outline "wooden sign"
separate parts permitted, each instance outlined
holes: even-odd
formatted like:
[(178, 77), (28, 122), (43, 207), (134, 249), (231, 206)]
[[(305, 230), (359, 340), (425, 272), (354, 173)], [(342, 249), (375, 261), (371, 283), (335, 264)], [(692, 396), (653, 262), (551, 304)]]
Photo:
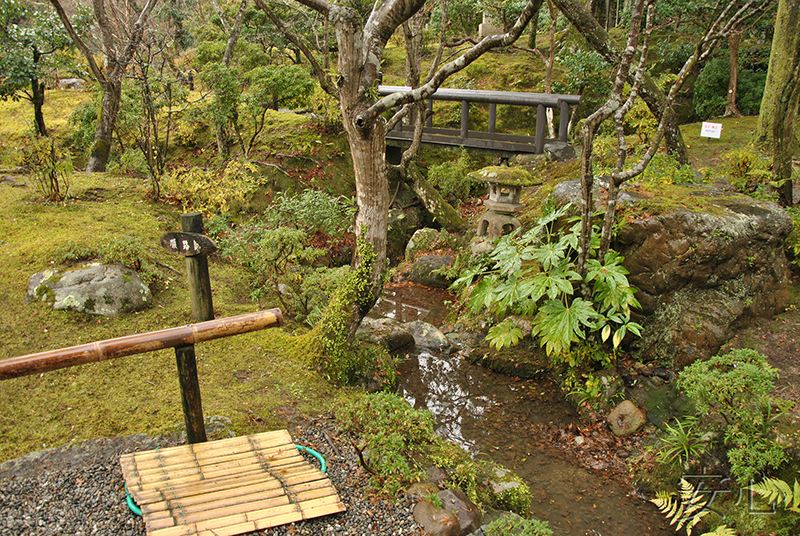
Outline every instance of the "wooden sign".
[(721, 136), (722, 124), (717, 123), (703, 122), (701, 132), (701, 137), (706, 137), (719, 139)]
[(207, 255), (217, 250), (217, 246), (211, 239), (204, 235), (196, 233), (180, 232), (168, 233), (161, 237), (161, 244), (167, 251), (186, 256)]

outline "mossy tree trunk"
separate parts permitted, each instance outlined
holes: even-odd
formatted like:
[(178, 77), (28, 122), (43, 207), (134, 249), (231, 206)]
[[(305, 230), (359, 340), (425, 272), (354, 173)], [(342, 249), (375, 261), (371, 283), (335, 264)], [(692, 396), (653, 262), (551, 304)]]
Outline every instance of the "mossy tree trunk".
[(764, 143), (773, 133), (778, 109), (780, 105), (782, 92), (791, 79), (797, 47), (800, 40), (800, 0), (779, 0), (766, 83), (762, 100), (756, 134), (759, 140)]
[(785, 83), (778, 91), (776, 95), (777, 104), (773, 121), (773, 178), (779, 185), (779, 203), (784, 206), (791, 206), (793, 202), (793, 186), (792, 182), (793, 158), (796, 145), (795, 130), (796, 120), (800, 98), (800, 31), (800, 0), (789, 1), (794, 5), (789, 7), (794, 11), (793, 16), (789, 18), (794, 27), (791, 33), (793, 41), (792, 47), (786, 50), (786, 56), (790, 57), (791, 61)]
[(86, 170), (88, 172), (101, 172), (105, 171), (110, 155), (113, 132), (118, 114), (121, 100), (121, 80), (113, 81), (108, 80), (101, 84), (103, 90), (100, 115)]

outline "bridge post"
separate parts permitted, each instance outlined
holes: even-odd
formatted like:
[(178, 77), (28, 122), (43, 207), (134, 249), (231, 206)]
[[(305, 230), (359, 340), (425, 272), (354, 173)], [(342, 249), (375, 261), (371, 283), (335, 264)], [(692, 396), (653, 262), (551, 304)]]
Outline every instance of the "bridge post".
[(537, 112), (535, 136), (535, 154), (543, 154), (544, 139), (546, 122), (546, 107), (542, 104), (537, 105)]
[(488, 131), (490, 134), (494, 134), (496, 129), (496, 113), (497, 103), (490, 103), (489, 114), (488, 127)]
[(569, 121), (570, 107), (568, 103), (562, 100), (559, 100), (560, 113), (559, 130), (559, 141), (565, 142), (567, 141)]
[(433, 114), (433, 99), (431, 98), (426, 101), (426, 122), (425, 124), (426, 128), (432, 128), (433, 126), (432, 120)]
[(460, 133), (461, 139), (463, 140), (468, 138), (468, 132), (469, 110), (469, 102), (465, 100), (462, 103)]

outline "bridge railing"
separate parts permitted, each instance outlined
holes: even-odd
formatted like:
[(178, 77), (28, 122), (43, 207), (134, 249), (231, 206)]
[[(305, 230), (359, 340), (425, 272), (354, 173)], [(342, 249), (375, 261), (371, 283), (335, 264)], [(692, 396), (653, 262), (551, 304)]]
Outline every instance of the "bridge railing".
[[(433, 128), (432, 113), (428, 113), (422, 141), (429, 143), (466, 147), (513, 153), (529, 153), (542, 154), (546, 140), (545, 136), (546, 124), (546, 108), (552, 108), (559, 111), (558, 141), (567, 141), (570, 107), (581, 103), (581, 95), (556, 94), (439, 88), (426, 103), (428, 112), (432, 112), (434, 100), (462, 102), (460, 129)], [(496, 133), (497, 104), (505, 105), (535, 107), (537, 111), (534, 137), (528, 136)], [(478, 103), (489, 104), (488, 132), (469, 130), (469, 115), (470, 103)], [(413, 136), (413, 127), (399, 122), (393, 131), (387, 133), (387, 139), (400, 140), (410, 140)], [(406, 86), (382, 86), (377, 90), (380, 96), (411, 90)]]

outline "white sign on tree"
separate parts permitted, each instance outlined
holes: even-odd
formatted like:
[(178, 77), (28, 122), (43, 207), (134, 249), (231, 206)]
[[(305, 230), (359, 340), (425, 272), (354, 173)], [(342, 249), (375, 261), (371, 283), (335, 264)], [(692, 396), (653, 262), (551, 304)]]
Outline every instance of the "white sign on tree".
[(703, 122), (702, 124), (701, 137), (717, 138), (718, 140), (721, 136), (722, 124), (717, 123)]

